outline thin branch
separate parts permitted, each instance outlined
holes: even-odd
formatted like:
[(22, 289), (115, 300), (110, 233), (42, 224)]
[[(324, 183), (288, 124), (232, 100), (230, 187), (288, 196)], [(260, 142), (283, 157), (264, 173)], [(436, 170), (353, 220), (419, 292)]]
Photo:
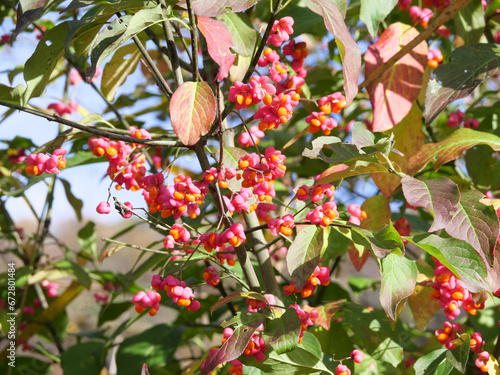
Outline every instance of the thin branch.
[[(171, 62), (172, 66), (172, 70), (174, 75), (174, 79), (178, 88), (183, 82), (182, 71), (181, 73), (180, 63), (172, 31), (170, 21), (163, 21), (162, 24), (164, 31), (167, 44), (168, 57)], [(160, 4), (161, 4), (163, 8), (166, 8), (165, 0), (160, 0)]]
[(391, 67), (400, 59), (411, 51), (419, 44), (428, 38), (443, 24), (454, 17), (458, 12), (473, 0), (457, 0), (450, 3), (450, 5), (437, 17), (433, 23), (429, 26), (410, 42), (406, 45), (397, 53), (387, 61), (379, 66), (374, 72), (359, 85), (359, 89), (365, 88), (378, 79)]
[(154, 72), (153, 76), (157, 84), (164, 94), (169, 98), (173, 95), (172, 91), (165, 80), (163, 76), (156, 66), (156, 65), (151, 58), (137, 36), (133, 36), (133, 40), (140, 51), (147, 63), (146, 65)]
[(58, 116), (56, 114), (50, 115), (43, 112), (22, 106), (3, 101), (0, 100), (0, 105), (13, 109), (19, 110), (48, 120), (54, 122), (78, 129), (84, 132), (108, 138), (114, 140), (119, 140), (134, 143), (152, 146), (171, 147), (187, 147), (180, 142), (170, 141), (147, 140), (123, 135), (115, 134), (108, 131), (104, 131), (97, 128), (84, 125), (78, 123)]
[(197, 32), (197, 28), (193, 10), (191, 0), (186, 0), (187, 7), (189, 16), (189, 23), (191, 28), (190, 33), (191, 37), (192, 57), (193, 76), (193, 80), (197, 83), (199, 75), (198, 64), (198, 49)]
[[(169, 52), (167, 48), (163, 43), (153, 32), (150, 28), (146, 28), (145, 31), (153, 43), (157, 46), (161, 53), (169, 58)], [(179, 60), (180, 67), (185, 70), (191, 73), (192, 71), (192, 66), (186, 62), (182, 60)], [(171, 26), (170, 22), (167, 24)], [(175, 47), (175, 42), (174, 45)]]

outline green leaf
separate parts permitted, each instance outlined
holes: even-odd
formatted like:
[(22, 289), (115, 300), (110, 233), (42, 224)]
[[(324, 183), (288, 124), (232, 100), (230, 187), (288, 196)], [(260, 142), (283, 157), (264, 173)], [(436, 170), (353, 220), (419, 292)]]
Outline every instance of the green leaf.
[(361, 0), (361, 5), (360, 18), (366, 25), (370, 34), (374, 39), (377, 35), (377, 31), (379, 24), (392, 10), (395, 6), (398, 0)]
[(69, 182), (67, 180), (60, 178), (59, 181), (61, 181), (63, 185), (65, 191), (66, 197), (68, 201), (73, 208), (77, 216), (78, 221), (82, 221), (82, 215), (83, 201), (75, 196), (74, 195), (71, 190), (71, 186)]
[(248, 16), (244, 13), (237, 14), (235, 13), (227, 13), (217, 18), (223, 21), (230, 33), (234, 46), (231, 48), (239, 55), (247, 57), (252, 56), (253, 51), (257, 37), (257, 32), (252, 25)]
[(95, 222), (89, 221), (85, 226), (78, 231), (78, 241), (80, 246), (80, 250), (92, 255), (92, 259), (97, 260), (97, 232), (95, 229)]
[(436, 258), (452, 272), (463, 281), (467, 289), (472, 292), (478, 292), (484, 290), (489, 290), (488, 284), (486, 280), (487, 274), (486, 268), (484, 263), (479, 255), (471, 245), (464, 241), (451, 238), (442, 238), (436, 235), (422, 234), (407, 239), (424, 250), (432, 256)]
[(324, 228), (320, 226), (308, 225), (298, 233), (288, 250), (286, 258), (287, 268), (298, 290), (301, 290), (309, 277), (320, 262), (320, 257), (324, 242)]
[[(114, 126), (109, 122), (103, 119), (102, 115), (95, 113), (91, 113), (86, 116), (79, 121), (79, 124), (84, 125), (93, 125), (97, 123), (101, 123), (106, 125), (110, 127), (110, 128), (114, 128)], [(92, 155), (95, 160), (95, 157), (92, 153)], [(103, 79), (104, 81), (104, 76)], [(102, 83), (101, 86), (102, 88)]]
[(350, 338), (341, 322), (332, 321), (328, 330), (321, 326), (316, 326), (310, 331), (318, 340), (320, 342), (323, 353), (335, 353), (335, 358), (345, 358), (350, 357), (350, 354), (354, 348)]
[(192, 146), (204, 135), (208, 133), (216, 114), (216, 105), (214, 95), (209, 85), (204, 82), (185, 82), (178, 87), (172, 96), (169, 105), (171, 116), (171, 120), (174, 131), (184, 145)]
[(22, 95), (25, 90), (25, 87), (21, 84), (15, 87), (10, 87), (6, 85), (2, 84), (0, 84), (0, 100), (10, 103), (15, 104), (20, 104), (20, 102)]
[(101, 64), (104, 60), (126, 42), (145, 29), (155, 24), (169, 19), (169, 15), (165, 13), (161, 5), (159, 5), (154, 8), (144, 9), (140, 10), (132, 16), (122, 16), (120, 20), (115, 20), (105, 29), (101, 32), (95, 40), (92, 46), (91, 61), (91, 66), (86, 69), (85, 76), (88, 81), (94, 76), (97, 66)]
[(353, 162), (348, 162), (348, 164), (340, 164), (330, 167), (323, 172), (320, 176), (318, 183), (329, 183), (335, 181), (362, 174), (367, 174), (376, 172), (389, 173), (386, 168), (379, 164), (374, 162), (368, 162), (360, 160), (357, 160)]
[(64, 373), (79, 375), (87, 375), (91, 373), (96, 374), (100, 373), (104, 365), (100, 360), (105, 357), (101, 354), (104, 348), (103, 342), (89, 341), (91, 342), (80, 343), (72, 346), (62, 353), (61, 358), (61, 366)]
[(103, 306), (99, 314), (97, 327), (101, 327), (105, 323), (109, 321), (113, 321), (118, 318), (126, 311), (133, 306), (129, 300), (124, 302), (116, 303), (111, 303)]
[(142, 55), (135, 44), (129, 44), (122, 47), (116, 51), (110, 61), (104, 66), (101, 83), (101, 91), (109, 101), (113, 101), (115, 96), (116, 91), (126, 80), (129, 75), (135, 71)]
[(159, 324), (139, 334), (125, 339), (119, 346), (116, 357), (117, 370), (119, 374), (130, 375), (136, 375), (140, 373), (143, 364), (146, 362), (150, 370), (156, 367), (163, 367), (175, 360), (174, 355), (181, 341), (184, 327), (175, 325), (163, 324)]
[(351, 242), (351, 237), (349, 233), (349, 229), (332, 226), (328, 235), (328, 239), (327, 244), (321, 257), (323, 261), (326, 265), (331, 259), (334, 259), (347, 253), (349, 245)]
[(402, 300), (409, 296), (413, 293), (417, 281), (418, 271), (415, 262), (409, 259), (393, 254), (389, 254), (381, 260), (381, 274), (382, 280), (380, 292), (380, 301), (383, 308), (392, 320), (396, 320), (398, 307)]
[(75, 276), (76, 280), (87, 289), (89, 289), (91, 285), (91, 279), (87, 271), (79, 265), (75, 263), (68, 260), (61, 260), (53, 264), (54, 268), (60, 270), (64, 270)]
[(500, 70), (500, 46), (496, 44), (478, 44), (474, 45), (468, 45), (455, 49), (451, 54), (449, 63), (438, 66), (434, 71), (435, 79), (430, 80), (426, 91), (425, 106), (425, 120), (427, 124), (431, 123), (444, 108), (454, 101), (466, 97), (472, 93), (476, 87), (486, 79), (498, 74)]
[(446, 375), (450, 373), (453, 368), (446, 360), (446, 355), (447, 349), (440, 349), (432, 352), (420, 358), (416, 361), (414, 365), (415, 375), (429, 375), (433, 374)]
[(27, 85), (25, 90), (21, 99), (21, 105), (25, 106), (30, 98), (42, 95), (51, 76), (59, 61), (64, 56), (64, 42), (68, 23), (64, 22), (50, 29), (40, 41), (37, 46), (34, 53), (26, 62), (23, 74)]
[(485, 25), (484, 9), (481, 0), (474, 0), (462, 8), (454, 18), (455, 27), (457, 35), (462, 38), (466, 45), (478, 43), (484, 31)]
[(453, 349), (446, 352), (446, 358), (449, 363), (456, 369), (461, 373), (465, 373), (466, 368), (469, 357), (470, 345), (470, 336), (467, 336), (466, 340), (462, 344), (458, 346)]
[(351, 303), (346, 303), (341, 311), (344, 316), (344, 322), (350, 325), (351, 329), (364, 346), (367, 353), (377, 360), (386, 362), (395, 367), (403, 360), (403, 348), (397, 341), (397, 337), (390, 324), (385, 313), (381, 310), (370, 311), (365, 309), (361, 306)]
[(18, 17), (15, 30), (12, 36), (13, 39), (17, 38), (20, 32), (31, 22), (43, 14), (45, 4), (47, 0), (20, 0), (18, 8)]
[(329, 374), (332, 374), (323, 363), (321, 359), (322, 354), (321, 347), (317, 339), (310, 332), (305, 332), (303, 338), (302, 343), (297, 346), (293, 351), (282, 354), (278, 354), (273, 350), (266, 351), (266, 359), (262, 362), (258, 362), (252, 357), (247, 357), (243, 356), (238, 359), (245, 365), (255, 367), (259, 369), (264, 373), (268, 375), (281, 375), (285, 374), (290, 375), (313, 374), (323, 371)]
[(268, 320), (266, 321), (264, 333), (264, 339), (267, 345), (268, 345), (278, 354), (282, 354), (291, 351), (297, 347), (301, 330), (301, 322), (295, 309), (289, 308), (282, 316), (276, 319)]
[(423, 170), (428, 163), (433, 162), (435, 172), (444, 165), (449, 162), (456, 159), (460, 156), (467, 150), (472, 147), (478, 145), (489, 145), (495, 151), (500, 151), (500, 137), (493, 134), (465, 128), (461, 128), (456, 130), (443, 141), (436, 143), (429, 143), (422, 146), (420, 150), (415, 153), (409, 160), (409, 165), (408, 174), (413, 175)]

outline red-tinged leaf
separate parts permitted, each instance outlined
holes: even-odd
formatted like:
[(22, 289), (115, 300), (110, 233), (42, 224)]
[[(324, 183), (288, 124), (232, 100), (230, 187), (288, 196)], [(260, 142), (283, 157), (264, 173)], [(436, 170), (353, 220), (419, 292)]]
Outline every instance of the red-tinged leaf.
[(236, 292), (226, 296), (226, 297), (222, 298), (213, 305), (211, 309), (211, 314), (220, 307), (228, 303), (238, 299), (245, 298), (250, 298), (258, 300), (265, 302), (267, 302), (267, 301), (264, 296), (256, 292), (250, 291), (248, 292)]
[(352, 243), (349, 247), (348, 253), (351, 261), (355, 269), (359, 272), (363, 267), (366, 262), (370, 256), (370, 251), (366, 248), (362, 246)]
[(37, 18), (42, 15), (46, 1), (47, 0), (20, 0), (18, 7), (18, 17), (15, 30), (12, 36), (13, 41), (18, 35), (31, 21)]
[(496, 44), (476, 44), (474, 45), (468, 45), (455, 49), (450, 56), (450, 62), (437, 67), (433, 72), (436, 78), (431, 80), (427, 88), (425, 102), (425, 117), (426, 123), (431, 123), (444, 108), (454, 101), (469, 96), (480, 83), (500, 72), (500, 46)]
[[(425, 141), (425, 139), (422, 128), (422, 111), (418, 105), (414, 104), (408, 115), (398, 124), (390, 130), (394, 136), (394, 143), (393, 148), (400, 153), (392, 152), (389, 155), (392, 162), (399, 166), (402, 173), (407, 173), (408, 169), (408, 161), (411, 156), (420, 150)], [(391, 197), (399, 187), (401, 183), (401, 178), (392, 173), (372, 173), (371, 176), (377, 186), (385, 197)]]
[(209, 85), (204, 82), (186, 82), (179, 86), (172, 96), (169, 106), (171, 117), (172, 126), (174, 131), (184, 145), (192, 146), (199, 140), (201, 136), (207, 134), (216, 115), (216, 104), (214, 95)]
[(366, 212), (367, 218), (361, 221), (361, 227), (368, 230), (373, 231), (379, 230), (383, 225), (391, 223), (391, 211), (388, 200), (384, 196), (380, 195), (376, 195), (367, 199), (362, 205), (361, 209)]
[(407, 258), (391, 253), (381, 260), (381, 266), (380, 270), (382, 279), (380, 293), (380, 301), (384, 310), (392, 320), (397, 320), (397, 312), (399, 304), (407, 297), (413, 293), (418, 275), (418, 271), (415, 262)]
[[(367, 88), (374, 113), (370, 130), (378, 132), (390, 129), (401, 121), (409, 112), (422, 87), (423, 76), (427, 60), (428, 47), (425, 41), (403, 57), (390, 68)], [(365, 75), (370, 76), (373, 71), (382, 64), (386, 62), (419, 34), (415, 28), (398, 22), (390, 25), (380, 36), (376, 43), (370, 46), (365, 55), (366, 66)]]
[[(212, 17), (216, 17), (229, 12), (234, 13), (243, 12), (257, 3), (257, 0), (192, 0), (191, 2), (193, 9), (194, 14), (201, 16)], [(186, 8), (186, 0), (181, 0), (176, 5), (181, 7)]]
[(485, 205), (479, 201), (484, 197), (484, 194), (476, 190), (461, 191), (461, 197), (456, 209), (451, 212), (453, 216), (450, 222), (445, 227), (446, 232), (452, 237), (463, 240), (471, 244), (474, 248), (488, 264), (493, 264), (493, 250), (499, 234), (499, 220), (493, 207)]
[(480, 144), (489, 145), (495, 151), (500, 151), (500, 137), (490, 133), (482, 132), (466, 128), (462, 128), (454, 131), (451, 135), (441, 142), (435, 143), (429, 143), (422, 146), (420, 150), (411, 157), (408, 163), (408, 174), (413, 175), (423, 170), (428, 163), (433, 162), (435, 172), (445, 164), (457, 158), (470, 148)]
[(141, 371), (141, 375), (149, 375), (149, 373), (147, 365), (144, 363)]
[(228, 76), (229, 70), (235, 61), (236, 55), (231, 52), (230, 49), (233, 45), (232, 39), (228, 29), (222, 21), (216, 20), (206, 17), (198, 16), (198, 27), (203, 34), (206, 40), (209, 54), (212, 58), (220, 67), (216, 79), (221, 81)]
[(349, 31), (344, 20), (343, 14), (335, 4), (328, 0), (310, 0), (317, 7), (310, 7), (311, 10), (323, 16), (326, 28), (335, 38), (336, 43), (338, 47), (343, 66), (344, 88), (347, 104), (349, 106), (358, 93), (358, 83), (361, 66), (361, 51)]
[(434, 289), (430, 286), (417, 285), (411, 296), (409, 298), (409, 306), (416, 324), (417, 328), (421, 331), (425, 328), (430, 319), (440, 310), (439, 302), (430, 299), (430, 295)]
[(231, 336), (217, 349), (209, 353), (207, 358), (200, 368), (202, 375), (207, 375), (220, 364), (236, 359), (243, 353), (252, 336), (260, 324), (264, 322), (263, 318), (259, 317), (258, 319), (249, 322), (236, 328)]
[(301, 290), (309, 277), (320, 262), (320, 257), (324, 242), (324, 228), (320, 226), (308, 225), (298, 233), (288, 251), (286, 258), (287, 268), (298, 290)]
[(327, 183), (338, 180), (357, 175), (378, 172), (384, 172), (388, 173), (386, 169), (382, 165), (375, 163), (359, 160), (353, 162), (349, 165), (345, 164), (341, 164), (333, 166), (327, 169), (322, 173), (318, 183)]
[(303, 310), (309, 313), (314, 310), (318, 313), (318, 317), (315, 323), (320, 325), (329, 331), (332, 316), (344, 306), (345, 300), (339, 300), (337, 301), (331, 302), (321, 306), (313, 307), (307, 305), (303, 306)]
[(457, 185), (451, 180), (445, 177), (422, 181), (405, 175), (402, 180), (403, 193), (408, 203), (413, 206), (426, 208), (434, 214), (434, 220), (428, 232), (436, 231), (444, 228), (449, 224), (458, 208), (458, 204), (460, 200), (460, 193)]

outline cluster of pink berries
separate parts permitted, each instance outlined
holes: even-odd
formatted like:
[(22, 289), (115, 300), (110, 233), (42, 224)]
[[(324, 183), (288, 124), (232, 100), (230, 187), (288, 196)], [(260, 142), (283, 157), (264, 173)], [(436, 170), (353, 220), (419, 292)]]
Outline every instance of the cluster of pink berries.
[(315, 291), (318, 285), (322, 285), (327, 286), (330, 282), (330, 269), (327, 267), (321, 267), (317, 266), (313, 272), (309, 277), (301, 290), (298, 290), (293, 280), (291, 281), (290, 285), (285, 285), (283, 288), (284, 294), (288, 296), (294, 293), (300, 293), (303, 298), (307, 298), (312, 295)]
[[(71, 85), (75, 85), (82, 81), (82, 77), (81, 77), (79, 72), (75, 69), (72, 69), (70, 72), (70, 83)], [(97, 67), (93, 77), (92, 77), (91, 81), (92, 83), (95, 82), (102, 72), (102, 68), (98, 67)]]
[(63, 103), (65, 102), (60, 101), (56, 103), (53, 103), (48, 106), (48, 109), (53, 109), (59, 116), (63, 116), (65, 114), (71, 114), (77, 112), (79, 106), (78, 104), (74, 99), (70, 100), (68, 104)]
[(262, 131), (256, 126), (251, 126), (253, 127), (250, 127), (248, 132), (242, 132), (239, 136), (237, 140), (239, 145), (244, 148), (246, 148), (253, 145), (258, 145), (260, 142), (260, 138), (263, 138), (266, 134)]
[(242, 172), (242, 187), (247, 188), (253, 188), (253, 194), (256, 195), (259, 201), (270, 203), (276, 194), (274, 187), (274, 181), (278, 178), (283, 177), (287, 168), (284, 163), (286, 158), (281, 152), (272, 147), (266, 147), (263, 159), (256, 153), (247, 154), (239, 159), (238, 167)]
[(282, 43), (288, 41), (290, 37), (290, 35), (294, 32), (292, 27), (294, 23), (294, 19), (291, 17), (286, 17), (275, 21), (272, 28), (269, 36), (267, 42), (268, 45), (272, 44), (276, 47), (280, 47)]
[(336, 114), (340, 113), (342, 109), (346, 107), (346, 99), (343, 94), (339, 92), (334, 93), (323, 97), (319, 99), (318, 104), (320, 109), (323, 113), (327, 115), (333, 112)]
[(361, 210), (361, 207), (357, 204), (349, 204), (347, 209), (350, 215), (351, 215), (348, 221), (349, 222), (354, 224), (359, 225), (361, 224), (361, 220), (367, 219), (367, 215), (365, 211)]
[(304, 335), (304, 332), (306, 332), (308, 326), (312, 326), (316, 321), (318, 317), (318, 312), (315, 310), (313, 310), (309, 313), (301, 309), (301, 307), (296, 303), (288, 307), (295, 309), (299, 318), (301, 322), (301, 331), (299, 335), (299, 345), (302, 341), (302, 339)]
[(54, 298), (58, 296), (58, 292), (59, 284), (55, 282), (52, 282), (48, 280), (44, 280), (40, 282), (40, 284), (47, 292), (47, 296), (51, 298)]
[[(137, 153), (133, 154), (134, 149), (129, 145), (122, 141), (111, 141), (104, 137), (91, 137), (88, 143), (90, 151), (96, 156), (104, 156), (109, 163), (107, 171), (108, 176), (116, 183), (115, 188), (120, 191), (123, 184), (127, 190), (138, 191), (140, 187), (137, 180), (146, 174), (146, 170), (144, 164), (146, 160), (145, 155), (141, 153)], [(149, 133), (143, 139), (151, 139)], [(131, 127), (130, 131), (135, 132), (137, 128)]]
[(203, 277), (208, 285), (215, 286), (219, 284), (221, 280), (220, 276), (214, 267), (210, 266), (211, 267), (208, 267), (204, 270)]
[(476, 315), (478, 310), (484, 309), (484, 303), (477, 304), (473, 301), (472, 296), (466, 288), (463, 282), (458, 278), (438, 260), (434, 258), (436, 266), (434, 273), (436, 277), (436, 281), (431, 285), (434, 289), (431, 295), (431, 299), (434, 300), (439, 301), (439, 306), (443, 308), (447, 319), (452, 320), (456, 318), (461, 312), (460, 307), (464, 307), (467, 312), (472, 315)]
[(339, 216), (336, 205), (332, 199), (321, 205), (316, 206), (313, 211), (310, 211), (306, 216), (306, 220), (308, 220), (313, 224), (317, 225), (321, 225), (322, 227), (326, 227), (330, 225), (332, 220), (333, 220)]
[(310, 133), (317, 133), (321, 129), (325, 135), (330, 135), (331, 131), (338, 126), (337, 122), (333, 118), (329, 117), (328, 118), (324, 112), (313, 112), (305, 118), (306, 123), (310, 124), (309, 129), (308, 129)]
[(318, 184), (311, 187), (309, 186), (303, 185), (298, 188), (296, 195), (296, 199), (301, 201), (305, 201), (310, 198), (315, 203), (325, 198), (325, 197), (334, 199), (335, 188), (330, 184)]
[[(364, 357), (364, 353), (356, 349), (351, 352), (350, 358), (356, 363), (360, 363), (362, 362)], [(335, 374), (336, 375), (351, 375), (351, 371), (350, 370), (347, 366), (341, 363), (336, 367)]]
[[(222, 241), (222, 237), (220, 234), (213, 232), (208, 232), (199, 236), (199, 240), (202, 245), (206, 251), (211, 252), (215, 250), (216, 254), (215, 254), (220, 263), (223, 264), (226, 260), (229, 266), (233, 266), (236, 264), (236, 260), (234, 258), (234, 246), (226, 246)], [(233, 242), (238, 240), (234, 239)], [(228, 235), (225, 236), (228, 238)]]
[(162, 173), (155, 173), (157, 174), (142, 177), (138, 181), (140, 185), (144, 190), (143, 195), (151, 213), (160, 212), (162, 217), (165, 218), (172, 216), (176, 219), (180, 218), (184, 213), (193, 219), (200, 215), (200, 207), (208, 191), (208, 183), (204, 181), (193, 181), (191, 177), (180, 174), (174, 178), (174, 184), (168, 186), (164, 185), (164, 177)]
[(94, 295), (94, 299), (95, 303), (101, 303), (105, 305), (108, 304), (109, 295), (105, 293), (97, 292), (95, 292)]
[(465, 115), (462, 111), (458, 110), (456, 111), (458, 112), (452, 112), (449, 117), (447, 122), (447, 126), (451, 128), (454, 128), (460, 126), (463, 122), (463, 126), (466, 128), (476, 129), (479, 125), (479, 120), (471, 118), (467, 119), (465, 119)]
[[(456, 347), (455, 343), (458, 338), (458, 335), (462, 334), (463, 328), (457, 323), (451, 323), (447, 321), (444, 324), (443, 328), (435, 331), (436, 336), (438, 341), (444, 345), (450, 350)], [(489, 358), (490, 354), (486, 351), (483, 350), (484, 341), (481, 336), (480, 332), (474, 332), (470, 337), (470, 350), (477, 354), (478, 356), (475, 361), (476, 366), (483, 372), (488, 372), (487, 365)]]
[(443, 55), (439, 49), (431, 49), (433, 50), (429, 50), (427, 57), (428, 62), (428, 66), (433, 69), (435, 68), (442, 63), (443, 59)]
[(150, 308), (149, 312), (148, 312), (150, 316), (155, 316), (160, 307), (161, 296), (158, 292), (152, 291), (146, 292), (142, 291), (138, 291), (132, 300), (132, 303), (136, 305), (135, 309), (137, 313), (142, 313), (145, 309)]
[(167, 293), (168, 297), (172, 298), (173, 302), (180, 306), (184, 306), (187, 310), (192, 311), (197, 311), (200, 307), (200, 302), (194, 299), (194, 293), (190, 287), (186, 286), (185, 282), (178, 279), (170, 275), (163, 279), (158, 275), (154, 275), (151, 284), (153, 290), (160, 290), (164, 289)]
[(169, 249), (174, 248), (176, 243), (186, 243), (190, 241), (191, 237), (189, 231), (180, 224), (174, 224), (170, 229), (169, 233), (164, 240), (164, 245), (165, 249)]
[(286, 215), (281, 218), (274, 218), (268, 221), (268, 228), (270, 229), (272, 236), (276, 236), (280, 233), (286, 236), (292, 235), (294, 226), (294, 217), (291, 215)]
[(53, 174), (51, 173), (59, 174), (61, 169), (66, 168), (66, 158), (63, 156), (68, 152), (64, 149), (55, 149), (51, 156), (45, 153), (34, 154), (30, 154), (26, 159), (27, 164), (26, 170), (27, 174), (33, 174), (37, 176), (41, 175), (42, 173)]

